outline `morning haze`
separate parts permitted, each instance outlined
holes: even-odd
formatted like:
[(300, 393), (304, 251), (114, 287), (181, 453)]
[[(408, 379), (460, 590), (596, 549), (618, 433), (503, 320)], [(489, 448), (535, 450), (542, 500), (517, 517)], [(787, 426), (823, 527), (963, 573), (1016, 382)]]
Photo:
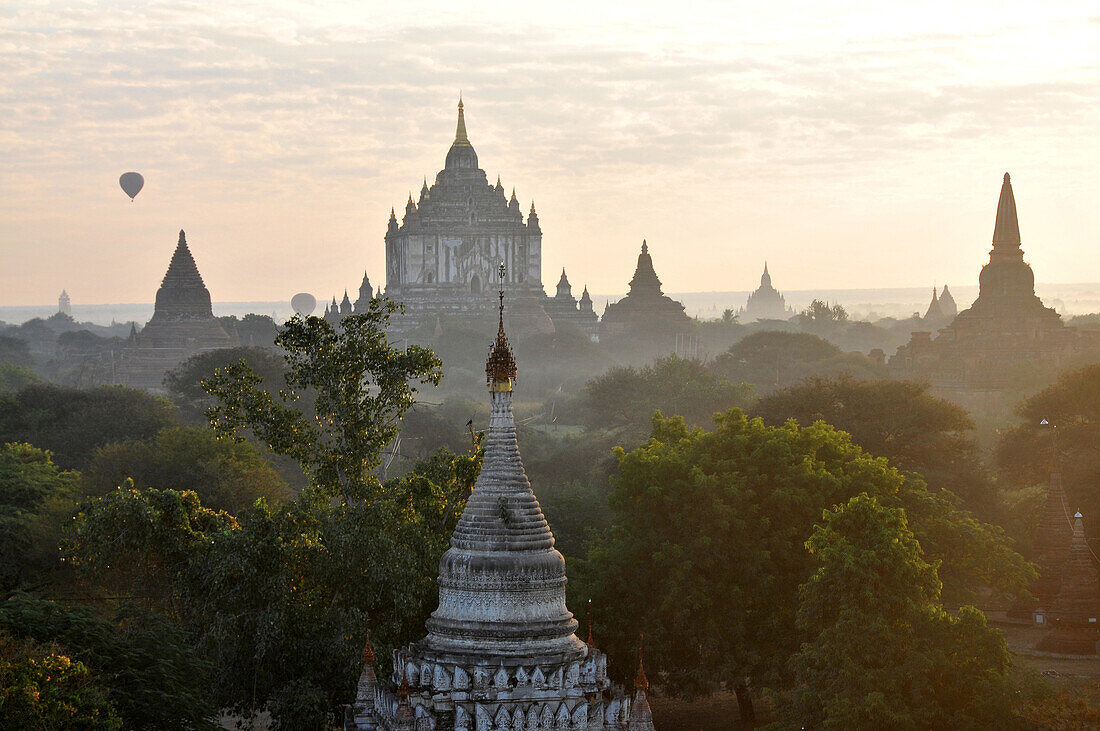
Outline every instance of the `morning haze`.
[[(459, 89), (466, 96), (471, 133), (493, 179), (499, 172), (542, 212), (547, 245), (545, 276), (565, 265), (594, 291), (621, 292), (629, 258), (643, 237), (669, 252), (662, 273), (673, 292), (751, 289), (764, 259), (794, 289), (912, 286), (968, 280), (990, 239), (989, 182), (1010, 169), (1030, 201), (1021, 219), (1029, 256), (1048, 281), (1077, 282), (1096, 260), (1097, 141), (1100, 76), (1094, 54), (1100, 27), (1087, 2), (1034, 10), (1032, 4), (937, 4), (910, 9), (781, 3), (762, 9), (723, 3), (593, 8), (571, 3), (553, 11), (505, 3), (469, 10), (413, 4), (401, 11), (360, 3), (311, 8), (284, 3), (201, 6), (160, 2), (145, 9), (94, 3), (74, 8), (50, 2), (3, 11), (3, 105), (2, 242), (9, 259), (0, 305), (47, 303), (65, 286), (80, 303), (145, 302), (177, 228), (187, 227), (217, 300), (276, 301), (302, 289), (326, 292), (342, 287), (350, 271), (382, 272), (385, 217), (441, 165), (440, 148), (449, 138)], [(114, 181), (126, 170), (142, 171), (149, 183), (134, 205), (121, 198)]]
[(245, 729), (265, 731), (696, 731), (700, 729), (1100, 729), (1100, 253), (1095, 245), (1100, 187), (1100, 19), (1091, 3), (645, 3), (83, 2), (40, 1), (0, 10), (0, 557), (0, 730)]

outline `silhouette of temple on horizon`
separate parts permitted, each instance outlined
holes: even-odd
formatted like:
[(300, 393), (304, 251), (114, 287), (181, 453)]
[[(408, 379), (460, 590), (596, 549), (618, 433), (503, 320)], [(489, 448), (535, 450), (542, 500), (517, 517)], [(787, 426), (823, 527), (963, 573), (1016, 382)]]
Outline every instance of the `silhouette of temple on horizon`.
[[(932, 331), (914, 331), (907, 344), (900, 347), (889, 362), (891, 370), (898, 377), (928, 380), (936, 393), (967, 407), (997, 408), (1002, 400), (1001, 395), (1010, 382), (1013, 366), (1041, 363), (1056, 371), (1082, 350), (1096, 350), (1100, 344), (1095, 334), (1077, 332), (1075, 328), (1067, 327), (1054, 309), (1046, 307), (1034, 291), (1034, 273), (1023, 257), (1016, 205), (1010, 175), (1005, 172), (996, 213), (992, 248), (979, 276), (979, 295), (971, 306), (956, 315), (934, 335)], [(939, 300), (934, 297), (926, 316), (926, 322), (946, 321), (944, 300), (950, 296), (945, 289)], [(955, 305), (952, 297), (946, 306)]]

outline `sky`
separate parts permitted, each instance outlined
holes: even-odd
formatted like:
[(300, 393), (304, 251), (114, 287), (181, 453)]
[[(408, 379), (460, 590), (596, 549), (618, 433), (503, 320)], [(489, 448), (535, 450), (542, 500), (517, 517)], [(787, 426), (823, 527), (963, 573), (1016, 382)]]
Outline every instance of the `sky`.
[[(742, 290), (756, 286), (765, 258), (778, 289), (859, 288), (973, 284), (987, 258), (1002, 175), (1011, 171), (1026, 255), (1041, 282), (1100, 282), (1100, 7), (1093, 2), (629, 2), (218, 2), (100, 2), (7, 0), (0, 10), (0, 305), (49, 303), (64, 288), (80, 304), (152, 301), (182, 227), (215, 301), (276, 301), (303, 290), (322, 298), (357, 288), (365, 270), (376, 285), (384, 279), (384, 234), (389, 213), (440, 169), (453, 136), (458, 96), (464, 99), (468, 131), (484, 170), (538, 210), (543, 233), (543, 282), (551, 292), (564, 265), (574, 286), (601, 292), (624, 292), (644, 237), (667, 292)], [(145, 188), (131, 204), (116, 182), (129, 169), (145, 175)]]

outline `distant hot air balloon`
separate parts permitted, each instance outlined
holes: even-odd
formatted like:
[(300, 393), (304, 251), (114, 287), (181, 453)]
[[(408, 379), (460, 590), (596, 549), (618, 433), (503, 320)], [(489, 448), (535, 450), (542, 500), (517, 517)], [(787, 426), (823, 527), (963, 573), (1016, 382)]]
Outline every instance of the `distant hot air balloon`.
[(126, 194), (133, 200), (138, 193), (142, 190), (144, 183), (144, 179), (142, 175), (136, 172), (127, 172), (119, 177), (119, 184)]
[(316, 298), (312, 295), (308, 293), (300, 293), (293, 296), (291, 300), (291, 305), (295, 312), (303, 317), (307, 317), (312, 314), (316, 306), (317, 302)]

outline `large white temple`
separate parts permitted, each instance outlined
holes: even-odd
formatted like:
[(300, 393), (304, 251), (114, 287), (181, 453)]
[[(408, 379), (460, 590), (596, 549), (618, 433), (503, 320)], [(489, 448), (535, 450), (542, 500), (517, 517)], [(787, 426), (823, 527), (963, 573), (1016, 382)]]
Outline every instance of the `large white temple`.
[(386, 681), (377, 681), (368, 651), (356, 701), (349, 709), (344, 727), (348, 731), (384, 730), (595, 729), (638, 731), (653, 729), (645, 682), (639, 683), (633, 701), (607, 677), (607, 656), (576, 635), (578, 623), (566, 606), (566, 565), (526, 475), (518, 449), (512, 403), (517, 366), (504, 329), (505, 266), (499, 268), (500, 325), (486, 365), (491, 411), (482, 468), (447, 550), (440, 560), (438, 607), (427, 623), (427, 637), (394, 652), (393, 675)]

